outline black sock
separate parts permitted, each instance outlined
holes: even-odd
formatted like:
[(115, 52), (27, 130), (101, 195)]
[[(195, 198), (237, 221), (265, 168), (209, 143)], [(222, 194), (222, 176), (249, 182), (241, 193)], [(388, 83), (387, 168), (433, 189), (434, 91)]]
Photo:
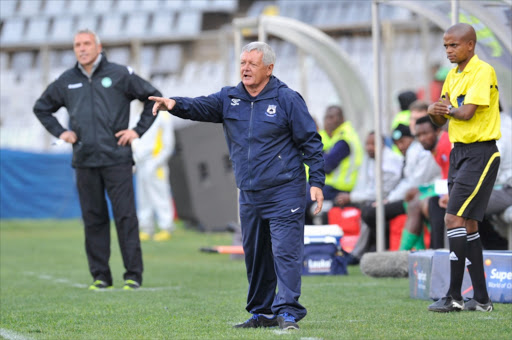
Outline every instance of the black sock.
[(467, 235), (465, 227), (456, 227), (447, 231), (450, 251), (449, 260), (450, 258), (450, 286), (447, 295), (457, 300), (462, 300), (461, 290), (465, 267), (466, 251)]
[(466, 256), (470, 263), (468, 263), (468, 268), (472, 283), (474, 292), (474, 299), (481, 303), (487, 303), (489, 299), (486, 285), (485, 274), (483, 265), (483, 261), (482, 246), (480, 236), (478, 232), (467, 234), (467, 243)]

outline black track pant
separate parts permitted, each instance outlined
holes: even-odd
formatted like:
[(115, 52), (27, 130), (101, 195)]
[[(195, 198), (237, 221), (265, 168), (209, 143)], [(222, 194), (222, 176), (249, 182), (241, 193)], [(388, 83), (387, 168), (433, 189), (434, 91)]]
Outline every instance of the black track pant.
[(138, 226), (135, 204), (131, 164), (122, 164), (113, 166), (93, 168), (76, 168), (77, 184), (85, 230), (85, 244), (89, 267), (93, 279), (106, 281), (110, 286), (113, 282), (109, 265), (110, 251), (110, 222), (105, 192), (106, 191), (111, 202), (122, 257), (125, 268), (124, 279), (130, 279), (142, 283), (142, 274), (143, 268)]

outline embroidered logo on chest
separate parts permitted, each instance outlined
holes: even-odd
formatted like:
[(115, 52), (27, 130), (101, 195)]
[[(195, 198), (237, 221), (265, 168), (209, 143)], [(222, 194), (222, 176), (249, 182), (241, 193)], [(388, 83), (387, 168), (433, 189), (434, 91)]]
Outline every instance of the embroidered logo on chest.
[(270, 117), (275, 117), (276, 115), (276, 105), (269, 105), (266, 112), (266, 115)]
[(232, 100), (231, 98), (231, 106), (238, 106), (240, 101), (240, 99), (233, 98)]

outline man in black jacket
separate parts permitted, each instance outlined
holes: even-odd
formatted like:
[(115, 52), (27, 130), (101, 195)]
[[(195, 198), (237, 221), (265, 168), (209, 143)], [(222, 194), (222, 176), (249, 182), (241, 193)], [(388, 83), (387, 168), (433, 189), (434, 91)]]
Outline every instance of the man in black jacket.
[[(77, 184), (85, 230), (85, 243), (90, 272), (94, 281), (89, 289), (96, 290), (112, 287), (113, 281), (109, 265), (110, 251), (110, 222), (105, 195), (105, 189), (111, 201), (120, 246), (125, 269), (123, 290), (137, 289), (142, 283), (143, 266), (134, 196), (132, 177), (132, 159), (131, 142), (142, 135), (153, 123), (152, 103), (147, 100), (148, 96), (161, 96), (160, 92), (149, 83), (135, 74), (131, 68), (109, 62), (101, 52), (102, 46), (96, 34), (89, 30), (81, 30), (74, 36), (74, 51), (78, 62), (74, 67), (66, 71), (46, 89), (34, 105), (34, 113), (48, 131), (56, 137), (73, 145), (72, 165), (76, 172)], [(136, 127), (128, 130), (130, 111), (130, 101), (138, 99), (144, 102), (144, 109)], [(66, 107), (70, 119), (69, 130), (65, 129), (53, 115), (60, 107)]]

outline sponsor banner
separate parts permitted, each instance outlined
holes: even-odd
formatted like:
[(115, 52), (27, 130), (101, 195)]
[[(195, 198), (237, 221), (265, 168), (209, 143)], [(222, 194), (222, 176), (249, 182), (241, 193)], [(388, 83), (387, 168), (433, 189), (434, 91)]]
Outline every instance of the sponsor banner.
[(430, 291), (432, 260), (435, 250), (428, 250), (426, 251), (413, 252), (409, 254), (408, 261), (409, 284), (410, 290), (410, 297), (413, 298), (429, 300)]
[[(439, 250), (437, 251), (427, 251), (412, 253), (409, 256), (409, 268), (410, 294), (412, 298), (427, 299), (432, 299), (436, 300), (446, 295), (449, 286), (450, 278), (450, 252), (447, 250)], [(493, 302), (504, 303), (512, 303), (512, 251), (483, 251), (484, 268), (488, 293)], [(468, 270), (466, 267), (461, 292), (464, 298), (469, 298), (473, 297), (473, 288)], [(466, 266), (471, 264), (466, 260)], [(430, 292), (426, 295), (426, 291)]]

